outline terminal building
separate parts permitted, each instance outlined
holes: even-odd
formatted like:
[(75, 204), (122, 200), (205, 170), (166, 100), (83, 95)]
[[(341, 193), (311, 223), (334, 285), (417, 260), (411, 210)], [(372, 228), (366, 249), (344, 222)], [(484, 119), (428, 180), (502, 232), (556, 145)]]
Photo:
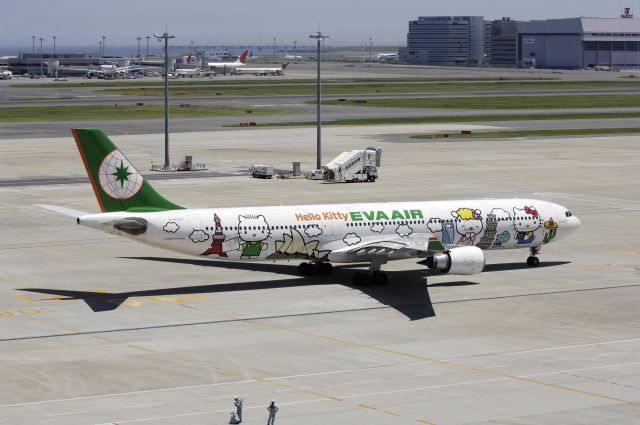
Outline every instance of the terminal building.
[(580, 18), (558, 19), (524, 22), (518, 23), (518, 64), (527, 67), (576, 69), (640, 69), (640, 19), (626, 18)]
[(400, 61), (415, 64), (451, 66), (458, 65), (475, 65), (483, 63), (484, 45), (484, 20), (482, 16), (438, 16), (436, 17), (421, 17), (409, 22), (409, 32), (407, 36), (407, 46), (399, 49)]
[(416, 20), (410, 21), (406, 47), (400, 48), (399, 55), (402, 62), (413, 64), (451, 66), (476, 66), (557, 68), (562, 69), (640, 69), (640, 20), (634, 19), (627, 9), (627, 14), (619, 18), (578, 18), (554, 19), (524, 22), (505, 18), (488, 22), (479, 16), (420, 17)]

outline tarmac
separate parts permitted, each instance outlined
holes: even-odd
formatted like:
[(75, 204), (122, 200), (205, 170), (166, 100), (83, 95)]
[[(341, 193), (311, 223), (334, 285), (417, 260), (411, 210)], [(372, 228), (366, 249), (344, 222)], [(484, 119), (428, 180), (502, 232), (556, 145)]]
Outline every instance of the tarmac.
[[(543, 199), (566, 205), (584, 224), (570, 238), (544, 246), (538, 269), (526, 266), (526, 249), (490, 253), (484, 274), (460, 277), (432, 273), (412, 260), (385, 264), (391, 280), (387, 287), (354, 288), (349, 281), (353, 269), (367, 265), (339, 266), (332, 276), (305, 278), (297, 274), (297, 263), (228, 263), (183, 256), (77, 226), (73, 220), (33, 205), (53, 204), (95, 213), (98, 208), (72, 137), (0, 137), (0, 226), (0, 424), (227, 424), (235, 395), (245, 398), (244, 424), (265, 423), (271, 398), (280, 406), (275, 424), (603, 424), (634, 424), (640, 422), (640, 246), (638, 241), (640, 149), (634, 136), (492, 140), (408, 140), (407, 134), (504, 128), (492, 122), (492, 126), (455, 124), (323, 128), (323, 163), (345, 150), (373, 145), (383, 147), (381, 178), (374, 183), (339, 185), (299, 179), (257, 180), (244, 175), (249, 164), (264, 163), (284, 167), (301, 160), (303, 169), (315, 168), (315, 128), (226, 129), (210, 132), (185, 132), (172, 135), (172, 159), (193, 154), (194, 161), (206, 163), (211, 174), (153, 180), (153, 186), (170, 199), (188, 206), (232, 206), (516, 197)], [(130, 123), (111, 138), (142, 171), (163, 158), (161, 133), (135, 135), (135, 123)]]

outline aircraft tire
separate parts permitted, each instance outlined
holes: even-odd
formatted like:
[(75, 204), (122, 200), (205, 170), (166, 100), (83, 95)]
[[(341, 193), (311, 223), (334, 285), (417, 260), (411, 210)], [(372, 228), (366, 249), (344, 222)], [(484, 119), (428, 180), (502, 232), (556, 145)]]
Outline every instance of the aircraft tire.
[(331, 263), (325, 262), (318, 262), (316, 266), (317, 269), (320, 274), (327, 275), (331, 274), (333, 271), (333, 267)]
[(312, 263), (304, 262), (299, 265), (298, 269), (299, 273), (305, 276), (311, 276), (316, 274), (318, 270), (317, 271), (317, 267)]
[(539, 261), (538, 257), (532, 256), (530, 257), (528, 257), (527, 262), (528, 265), (534, 267), (538, 266), (539, 265)]

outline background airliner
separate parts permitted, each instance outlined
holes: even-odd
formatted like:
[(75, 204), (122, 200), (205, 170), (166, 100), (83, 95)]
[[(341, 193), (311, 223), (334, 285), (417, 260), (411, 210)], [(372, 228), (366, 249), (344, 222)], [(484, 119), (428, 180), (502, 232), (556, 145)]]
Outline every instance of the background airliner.
[(101, 210), (100, 214), (89, 214), (61, 207), (47, 205), (42, 207), (76, 217), (78, 224), (125, 237), (144, 243), (211, 259), (244, 261), (259, 260), (307, 260), (299, 265), (299, 271), (305, 275), (332, 272), (332, 263), (369, 263), (369, 271), (354, 273), (353, 282), (358, 285), (386, 284), (389, 277), (379, 269), (388, 261), (415, 258), (428, 267), (446, 273), (464, 275), (480, 273), (486, 264), (483, 250), (525, 249), (529, 251), (528, 265), (535, 266), (540, 262), (536, 255), (542, 246), (567, 236), (580, 226), (580, 221), (561, 205), (535, 199), (513, 199), (405, 202), (356, 204), (326, 204), (289, 206), (186, 209), (162, 197), (151, 186), (102, 131), (95, 129), (72, 129), (73, 134)]
[(280, 67), (250, 67), (238, 68), (234, 71), (238, 74), (259, 75), (284, 75), (284, 71), (288, 66), (290, 62), (282, 63)]
[(207, 62), (207, 66), (211, 69), (215, 70), (215, 71), (224, 73), (229, 72), (234, 72), (238, 68), (245, 66), (245, 62), (248, 54), (248, 50), (245, 50), (237, 59), (236, 61), (232, 62)]

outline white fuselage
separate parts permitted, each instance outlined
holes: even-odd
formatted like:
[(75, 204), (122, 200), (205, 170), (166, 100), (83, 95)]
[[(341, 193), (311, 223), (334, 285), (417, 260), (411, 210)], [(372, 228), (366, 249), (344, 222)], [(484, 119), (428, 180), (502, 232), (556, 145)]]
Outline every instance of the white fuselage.
[[(431, 234), (437, 236), (445, 247), (474, 246), (487, 250), (522, 248), (535, 248), (568, 235), (581, 224), (566, 208), (550, 202), (527, 199), (499, 199), (495, 200), (478, 200), (352, 204), (327, 204), (296, 206), (188, 209), (146, 213), (118, 212), (81, 216), (77, 223), (128, 237), (152, 245), (189, 254), (227, 260), (264, 260), (301, 259), (343, 262), (351, 260), (335, 252), (384, 238), (407, 238), (420, 234)], [(113, 223), (128, 218), (143, 219), (147, 224), (145, 233), (134, 235), (113, 228)]]

